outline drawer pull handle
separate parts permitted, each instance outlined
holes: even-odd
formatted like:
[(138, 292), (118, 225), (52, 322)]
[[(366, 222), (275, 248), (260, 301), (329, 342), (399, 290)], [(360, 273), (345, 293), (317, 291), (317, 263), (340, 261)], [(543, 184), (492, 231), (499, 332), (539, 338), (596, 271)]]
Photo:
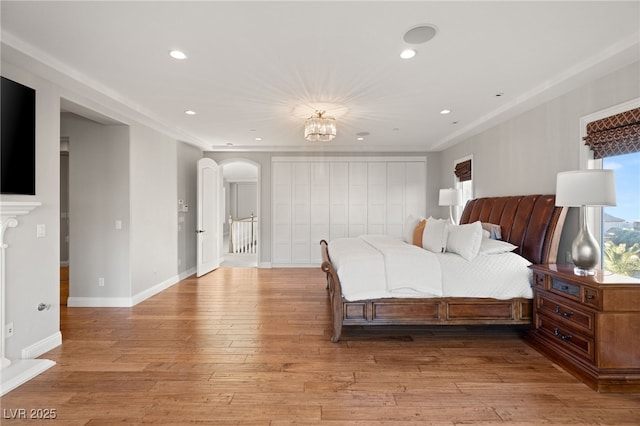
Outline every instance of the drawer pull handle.
[(564, 340), (568, 340), (572, 339), (573, 336), (570, 334), (564, 335), (560, 333), (557, 327), (555, 327), (554, 330), (554, 335), (559, 337), (560, 339)]
[(588, 300), (594, 299), (594, 295), (592, 294), (587, 294), (586, 297), (586, 299), (590, 299)]
[(560, 310), (559, 306), (557, 304), (555, 307), (555, 313), (562, 316), (566, 317), (570, 317), (575, 313), (572, 311), (564, 312)]

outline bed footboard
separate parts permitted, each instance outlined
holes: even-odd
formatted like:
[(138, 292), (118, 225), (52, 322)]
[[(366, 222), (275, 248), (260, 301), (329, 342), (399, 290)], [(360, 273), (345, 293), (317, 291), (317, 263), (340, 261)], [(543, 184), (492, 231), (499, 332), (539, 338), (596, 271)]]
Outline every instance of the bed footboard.
[(321, 240), (320, 244), (321, 248), (322, 260), (321, 269), (326, 273), (327, 281), (327, 287), (331, 304), (333, 327), (333, 335), (331, 340), (334, 344), (339, 341), (342, 332), (343, 320), (343, 314), (342, 291), (340, 282), (336, 272), (330, 260), (328, 252), (328, 245), (325, 240)]

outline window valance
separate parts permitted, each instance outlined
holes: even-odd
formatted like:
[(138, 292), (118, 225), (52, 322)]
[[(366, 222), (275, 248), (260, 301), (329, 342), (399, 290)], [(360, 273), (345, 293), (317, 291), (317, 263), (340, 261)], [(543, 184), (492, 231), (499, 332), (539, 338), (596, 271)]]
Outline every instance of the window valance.
[(454, 172), (460, 182), (472, 180), (472, 176), (471, 159), (469, 159), (456, 164)]
[(631, 110), (598, 120), (592, 122), (587, 124), (587, 136), (584, 137), (585, 143), (594, 153), (594, 158), (599, 159), (605, 157), (614, 156), (631, 153), (640, 152), (640, 108), (636, 108)]

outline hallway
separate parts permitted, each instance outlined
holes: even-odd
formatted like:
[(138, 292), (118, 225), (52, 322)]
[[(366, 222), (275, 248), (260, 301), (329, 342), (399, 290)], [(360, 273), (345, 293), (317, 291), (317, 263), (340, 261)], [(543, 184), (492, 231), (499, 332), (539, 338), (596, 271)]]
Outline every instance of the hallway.
[(235, 268), (253, 268), (257, 267), (257, 253), (240, 253), (236, 254), (232, 253), (229, 253), (229, 246), (228, 235), (225, 235), (223, 242), (224, 259), (220, 266), (222, 267)]

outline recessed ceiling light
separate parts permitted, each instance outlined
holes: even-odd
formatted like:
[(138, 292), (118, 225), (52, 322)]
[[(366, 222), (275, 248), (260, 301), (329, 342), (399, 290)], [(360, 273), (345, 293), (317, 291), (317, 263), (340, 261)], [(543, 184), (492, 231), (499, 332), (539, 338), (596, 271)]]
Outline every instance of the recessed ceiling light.
[(192, 110), (186, 110), (183, 112), (187, 115), (196, 115), (196, 112)]
[(445, 115), (451, 113), (451, 111), (447, 109), (442, 109), (444, 110), (440, 111), (440, 115), (441, 114)]
[(170, 56), (175, 59), (179, 60), (183, 60), (187, 58), (186, 54), (183, 52), (179, 50), (171, 50), (169, 53)]
[(258, 141), (262, 141), (262, 138), (260, 137), (256, 137), (255, 140)]
[(358, 142), (359, 141), (363, 141), (364, 139), (364, 137), (357, 137)]
[(435, 37), (437, 33), (437, 28), (431, 25), (425, 24), (427, 25), (421, 25), (414, 27), (406, 32), (403, 37), (404, 41), (411, 44), (420, 44), (425, 43)]
[(403, 59), (409, 59), (415, 57), (417, 52), (413, 49), (406, 49), (401, 52), (400, 57)]

